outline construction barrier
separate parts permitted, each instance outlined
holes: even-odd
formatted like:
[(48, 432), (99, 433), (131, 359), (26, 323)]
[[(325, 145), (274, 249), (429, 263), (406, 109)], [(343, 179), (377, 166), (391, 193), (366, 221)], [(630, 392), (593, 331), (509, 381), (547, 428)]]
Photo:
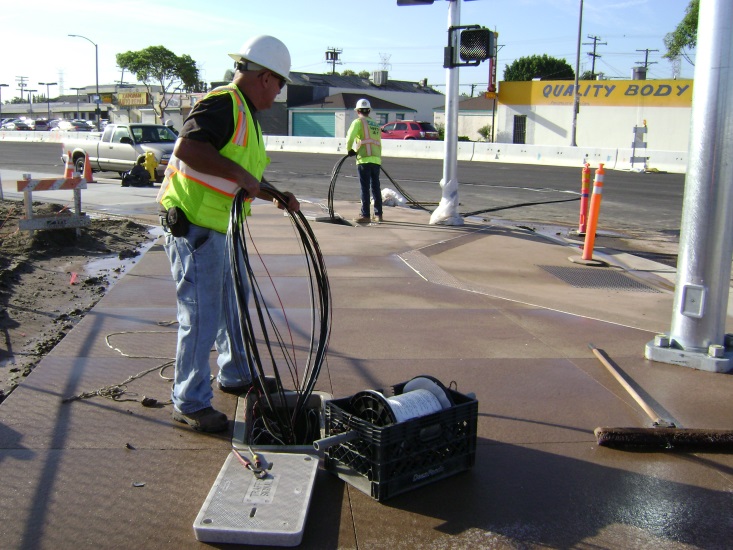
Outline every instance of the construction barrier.
[(587, 261), (592, 259), (596, 231), (602, 197), (605, 171), (603, 163), (599, 163), (599, 167), (596, 171), (594, 181), (593, 192), (590, 204), (588, 223), (583, 250), (582, 259)]
[(580, 210), (578, 235), (585, 235), (586, 233), (587, 220), (589, 201), (590, 187), (590, 168), (588, 163), (585, 163), (581, 176), (581, 189)]
[(91, 168), (89, 157), (88, 155), (84, 155), (84, 166), (83, 177), (86, 183), (96, 183), (93, 178), (93, 172)]
[[(19, 229), (28, 230), (32, 236), (34, 230), (77, 228), (77, 235), (80, 235), (80, 228), (89, 226), (92, 220), (81, 211), (81, 189), (86, 188), (86, 182), (80, 177), (65, 178), (32, 179), (30, 174), (24, 174), (24, 179), (17, 181), (17, 190), (24, 193), (25, 218), (19, 221)], [(32, 196), (33, 191), (52, 191), (55, 190), (73, 190), (74, 200), (74, 213), (49, 216), (34, 216), (32, 208), (33, 201)]]

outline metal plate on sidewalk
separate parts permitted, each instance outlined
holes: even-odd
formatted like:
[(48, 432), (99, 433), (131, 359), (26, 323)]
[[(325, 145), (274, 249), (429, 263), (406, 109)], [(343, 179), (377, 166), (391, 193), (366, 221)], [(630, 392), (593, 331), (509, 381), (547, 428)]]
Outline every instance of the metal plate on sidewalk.
[(570, 267), (546, 265), (538, 265), (538, 267), (576, 288), (592, 288), (627, 291), (654, 293), (660, 293), (661, 291), (655, 288), (617, 271), (605, 269), (581, 267)]
[(295, 546), (301, 543), (307, 513), (318, 467), (318, 458), (312, 455), (285, 453), (259, 453), (260, 457), (271, 464), (267, 477), (260, 479), (240, 463), (234, 455), (230, 452), (193, 525), (196, 539), (203, 542), (282, 546)]

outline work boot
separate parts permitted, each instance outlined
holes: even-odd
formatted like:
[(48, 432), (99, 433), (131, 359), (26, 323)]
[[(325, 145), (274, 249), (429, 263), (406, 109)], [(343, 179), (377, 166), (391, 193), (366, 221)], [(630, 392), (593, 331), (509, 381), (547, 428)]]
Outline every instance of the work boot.
[(375, 215), (374, 221), (376, 221), (378, 223), (382, 223), (384, 220), (382, 215), (377, 215), (376, 217)]
[[(237, 395), (245, 395), (253, 388), (254, 384), (251, 382), (236, 386), (225, 386), (217, 381), (217, 385), (220, 391), (230, 394)], [(276, 393), (278, 388), (276, 378), (267, 376), (265, 378), (265, 390), (269, 393)]]
[(192, 428), (197, 431), (212, 433), (224, 431), (228, 428), (228, 421), (227, 416), (211, 407), (207, 407), (196, 412), (184, 414), (174, 408), (172, 415), (173, 419), (179, 422), (188, 424)]
[(358, 218), (354, 219), (354, 222), (357, 223), (370, 223), (371, 220), (369, 216), (361, 216)]

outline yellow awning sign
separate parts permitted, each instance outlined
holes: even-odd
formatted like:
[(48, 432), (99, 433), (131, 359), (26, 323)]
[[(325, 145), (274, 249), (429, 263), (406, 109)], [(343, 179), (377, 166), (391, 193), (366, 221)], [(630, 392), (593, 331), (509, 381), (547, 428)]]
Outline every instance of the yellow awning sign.
[[(692, 102), (693, 80), (657, 80), (639, 81), (605, 80), (603, 81), (580, 81), (577, 90), (581, 105), (604, 106), (631, 106), (638, 105), (664, 107), (690, 107)], [(573, 81), (532, 81), (528, 82), (502, 82), (500, 86), (499, 102), (510, 105), (573, 105), (576, 89)]]

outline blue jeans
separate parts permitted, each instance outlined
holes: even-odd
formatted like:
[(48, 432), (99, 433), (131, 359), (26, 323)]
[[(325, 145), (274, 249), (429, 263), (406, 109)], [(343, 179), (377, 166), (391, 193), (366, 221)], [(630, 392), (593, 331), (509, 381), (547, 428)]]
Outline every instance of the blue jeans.
[(361, 164), (356, 164), (361, 186), (361, 217), (370, 217), (370, 191), (374, 201), (374, 212), (375, 216), (382, 216), (382, 201), (379, 177), (381, 167), (377, 164), (371, 163), (365, 163)]
[[(165, 237), (165, 249), (171, 264), (171, 272), (176, 285), (178, 334), (172, 401), (176, 409), (186, 415), (211, 406), (213, 394), (211, 384), (210, 353), (214, 345), (218, 354), (217, 363), (219, 367), (218, 380), (224, 386), (237, 386), (249, 383), (251, 378), (246, 359), (238, 317), (230, 264), (229, 252), (226, 243), (226, 234), (191, 224), (187, 236), (174, 237), (168, 232)], [(249, 286), (245, 279), (246, 297), (249, 298)], [(235, 320), (229, 324), (227, 319)]]

